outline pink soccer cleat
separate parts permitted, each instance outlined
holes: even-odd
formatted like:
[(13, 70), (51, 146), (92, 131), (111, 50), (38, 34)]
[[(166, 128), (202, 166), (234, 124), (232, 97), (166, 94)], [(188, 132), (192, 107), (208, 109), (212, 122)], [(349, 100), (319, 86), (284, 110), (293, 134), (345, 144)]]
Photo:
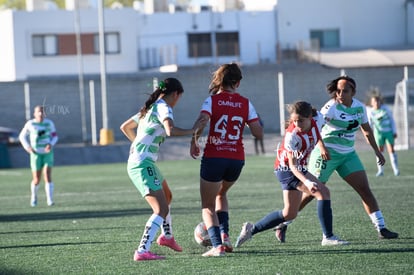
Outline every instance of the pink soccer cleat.
[(134, 254), (134, 261), (138, 261), (155, 260), (161, 260), (166, 258), (163, 256), (159, 256), (149, 251), (139, 253), (137, 249)]
[(160, 235), (157, 240), (157, 244), (161, 246), (165, 246), (170, 248), (178, 252), (182, 252), (182, 247), (178, 245), (174, 238), (175, 237), (167, 238), (164, 236), (166, 235)]

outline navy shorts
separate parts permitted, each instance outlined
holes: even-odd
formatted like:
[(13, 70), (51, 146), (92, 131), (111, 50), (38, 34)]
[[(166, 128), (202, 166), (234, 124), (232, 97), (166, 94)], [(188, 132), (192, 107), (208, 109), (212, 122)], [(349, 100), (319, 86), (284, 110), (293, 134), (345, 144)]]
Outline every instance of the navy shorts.
[[(284, 190), (297, 190), (297, 187), (300, 182), (300, 180), (289, 170), (280, 169), (276, 169), (274, 172), (281, 185), (283, 191)], [(305, 175), (308, 173), (305, 169), (304, 171), (302, 171)]]
[(205, 158), (203, 157), (201, 161), (200, 173), (200, 177), (208, 181), (214, 182), (218, 182), (224, 180), (229, 182), (233, 182), (237, 180), (240, 175), (245, 162), (244, 160), (239, 160), (223, 158)]

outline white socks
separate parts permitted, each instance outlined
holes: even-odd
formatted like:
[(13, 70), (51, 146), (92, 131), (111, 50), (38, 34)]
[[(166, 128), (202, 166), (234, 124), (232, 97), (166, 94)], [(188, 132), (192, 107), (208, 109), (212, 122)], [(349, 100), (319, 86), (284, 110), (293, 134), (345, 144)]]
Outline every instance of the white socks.
[(377, 211), (370, 214), (369, 215), (370, 218), (375, 227), (378, 232), (382, 229), (385, 228), (385, 223), (384, 219), (380, 210)]
[(394, 172), (394, 175), (397, 176), (399, 175), (398, 160), (397, 155), (394, 151), (394, 153), (389, 154), (391, 165)]
[(152, 214), (150, 218), (148, 220), (145, 226), (145, 227), (140, 243), (138, 247), (138, 252), (140, 253), (144, 252), (149, 251), (152, 243), (159, 229), (162, 225), (164, 220), (162, 217), (155, 214)]
[[(45, 183), (45, 191), (47, 200), (47, 204), (48, 206), (52, 206), (54, 204), (53, 197), (54, 187), (54, 183), (52, 182), (48, 183)], [(37, 204), (37, 196), (39, 187), (39, 183), (38, 185), (35, 185), (32, 181), (31, 186), (31, 206), (36, 206)]]
[(48, 206), (52, 206), (54, 203), (53, 199), (54, 183), (52, 182), (48, 183), (45, 183), (45, 193), (46, 191), (47, 202)]
[(31, 183), (31, 200), (32, 206), (34, 206), (33, 204), (36, 204), (37, 202), (37, 195), (39, 187), (39, 185), (34, 185), (36, 184)]
[[(389, 156), (392, 168), (395, 176), (397, 176), (400, 174), (398, 164), (398, 160), (397, 155), (394, 151), (394, 153), (389, 153)], [(383, 174), (383, 166), (382, 166), (377, 163), (377, 169), (378, 171), (376, 175), (378, 176), (382, 176)], [(378, 163), (378, 159), (377, 157), (377, 161)]]

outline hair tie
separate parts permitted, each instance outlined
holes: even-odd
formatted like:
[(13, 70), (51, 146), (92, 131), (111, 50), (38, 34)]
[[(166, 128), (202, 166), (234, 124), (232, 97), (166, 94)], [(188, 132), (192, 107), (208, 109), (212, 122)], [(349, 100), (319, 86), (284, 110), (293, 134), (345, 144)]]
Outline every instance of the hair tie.
[(164, 81), (160, 81), (159, 84), (158, 88), (162, 91), (163, 91), (163, 92), (167, 90), (166, 85)]

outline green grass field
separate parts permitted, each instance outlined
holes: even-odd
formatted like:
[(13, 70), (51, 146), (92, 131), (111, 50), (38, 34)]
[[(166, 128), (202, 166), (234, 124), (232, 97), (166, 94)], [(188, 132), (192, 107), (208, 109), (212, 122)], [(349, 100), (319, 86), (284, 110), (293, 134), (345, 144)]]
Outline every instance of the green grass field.
[[(151, 213), (149, 207), (129, 180), (126, 171), (126, 164), (92, 165), (55, 167), (53, 173), (55, 185), (55, 206), (47, 207), (42, 183), (37, 208), (29, 207), (29, 184), (31, 177), (29, 169), (0, 170), (0, 274), (413, 274), (414, 258), (414, 238), (413, 225), (414, 151), (398, 151), (402, 176), (394, 177), (388, 162), (385, 170), (386, 176), (375, 178), (374, 154), (370, 151), (360, 153), (368, 172), (371, 186), (385, 217), (388, 228), (400, 233), (400, 238), (395, 240), (380, 240), (363, 208), (358, 195), (345, 183), (334, 175), (328, 185), (331, 191), (335, 233), (352, 244), (347, 246), (335, 247), (322, 247), (320, 243), (322, 235), (316, 213), (316, 203), (312, 202), (288, 229), (286, 243), (280, 245), (271, 230), (257, 235), (238, 249), (219, 258), (205, 258), (200, 255), (206, 250), (194, 242), (193, 229), (201, 219), (198, 176), (199, 161), (192, 160), (159, 162), (159, 166), (168, 180), (174, 196), (172, 212), (175, 238), (185, 249), (181, 254), (153, 243), (152, 251), (168, 258), (162, 261), (135, 262), (131, 259), (141, 237), (144, 225)], [(230, 209), (230, 233), (234, 244), (243, 222), (257, 220), (267, 213), (283, 206), (281, 189), (272, 172), (273, 157), (261, 157), (251, 156), (246, 158), (246, 165), (240, 179), (229, 193)]]

